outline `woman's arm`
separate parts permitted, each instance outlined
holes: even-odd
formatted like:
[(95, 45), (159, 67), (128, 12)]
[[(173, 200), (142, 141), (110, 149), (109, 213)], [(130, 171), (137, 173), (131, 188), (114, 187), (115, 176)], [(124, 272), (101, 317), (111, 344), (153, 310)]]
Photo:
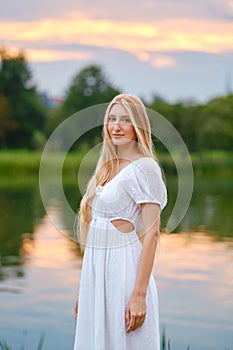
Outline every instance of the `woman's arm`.
[(77, 320), (78, 314), (78, 297), (75, 302), (74, 311), (74, 315), (76, 320)]
[(75, 302), (74, 311), (75, 319), (77, 319), (78, 315), (78, 306), (79, 292), (79, 285), (78, 283), (77, 294), (76, 301)]
[(141, 326), (145, 319), (146, 315), (146, 294), (149, 281), (150, 277), (153, 267), (156, 249), (159, 235), (160, 217), (160, 208), (158, 204), (148, 203), (142, 205), (143, 235), (143, 244), (140, 259), (138, 272), (134, 290), (129, 302), (126, 313), (127, 333)]

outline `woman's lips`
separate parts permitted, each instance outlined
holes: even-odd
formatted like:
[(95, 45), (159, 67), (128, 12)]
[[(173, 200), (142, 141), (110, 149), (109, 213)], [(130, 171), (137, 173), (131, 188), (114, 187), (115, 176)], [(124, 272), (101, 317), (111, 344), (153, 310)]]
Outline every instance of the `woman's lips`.
[(115, 138), (119, 138), (125, 136), (123, 135), (117, 134), (113, 134), (112, 137)]

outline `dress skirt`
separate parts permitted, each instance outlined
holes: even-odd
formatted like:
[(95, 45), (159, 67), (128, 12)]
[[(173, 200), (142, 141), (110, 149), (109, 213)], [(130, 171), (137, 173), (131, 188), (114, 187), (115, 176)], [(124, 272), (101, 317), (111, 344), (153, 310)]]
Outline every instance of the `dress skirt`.
[(146, 298), (146, 317), (142, 326), (128, 333), (126, 331), (126, 310), (135, 285), (140, 258), (142, 245), (135, 230), (129, 233), (122, 233), (116, 228), (109, 219), (99, 218), (95, 218), (90, 224), (83, 260), (79, 291), (78, 313), (74, 345), (74, 350), (160, 350), (159, 318), (158, 297), (154, 276), (151, 274), (148, 286)]

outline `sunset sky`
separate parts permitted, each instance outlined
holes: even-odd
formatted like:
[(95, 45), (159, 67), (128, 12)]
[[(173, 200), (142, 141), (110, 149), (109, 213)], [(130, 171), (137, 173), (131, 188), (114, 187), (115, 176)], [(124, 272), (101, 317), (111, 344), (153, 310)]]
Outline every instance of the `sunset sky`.
[(9, 0), (1, 2), (0, 21), (0, 44), (12, 49), (12, 53), (19, 48), (25, 51), (34, 75), (34, 80), (40, 91), (46, 91), (54, 96), (64, 96), (73, 76), (89, 64), (100, 64), (113, 84), (121, 90), (133, 93), (148, 99), (154, 94), (159, 95), (170, 101), (193, 98), (198, 101), (203, 102), (218, 95), (223, 95), (233, 89), (233, 0), (140, 0), (119, 0), (114, 2), (105, 0), (96, 1), (90, 0), (83, 1), (73, 0), (43, 0), (39, 1), (27, 0), (16, 1)]

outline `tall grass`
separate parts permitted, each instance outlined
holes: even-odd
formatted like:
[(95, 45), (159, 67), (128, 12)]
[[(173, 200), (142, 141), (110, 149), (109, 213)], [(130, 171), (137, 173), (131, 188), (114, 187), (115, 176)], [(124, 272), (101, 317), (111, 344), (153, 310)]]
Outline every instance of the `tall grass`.
[[(161, 340), (161, 350), (172, 350), (171, 345), (170, 339), (167, 340), (166, 337), (166, 331), (164, 327), (163, 330)], [(36, 350), (42, 350), (42, 349), (44, 342), (44, 338), (45, 338), (44, 334), (42, 334), (39, 340), (38, 345)], [(10, 348), (5, 341), (0, 341), (0, 350), (14, 350)], [(26, 350), (25, 343), (26, 333), (25, 331), (23, 339), (23, 343), (21, 346), (20, 350)], [(190, 347), (191, 346), (187, 346), (186, 350), (191, 350)], [(228, 350), (230, 349), (226, 349), (224, 350)], [(32, 350), (34, 349), (29, 349)], [(183, 349), (178, 349), (181, 350)]]
[[(166, 331), (164, 327), (163, 330), (161, 340), (161, 350), (171, 350), (171, 344), (170, 339), (166, 340)], [(189, 347), (188, 345), (186, 350), (190, 350), (190, 345)], [(179, 350), (181, 350), (180, 348)]]
[[(40, 337), (36, 350), (42, 350), (42, 348), (44, 343), (44, 339), (45, 337), (43, 333)], [(12, 350), (9, 346), (5, 341), (0, 341), (0, 350)], [(20, 350), (26, 350), (25, 344), (25, 340), (26, 338), (27, 332), (24, 332), (23, 337), (23, 342), (20, 348)], [(29, 349), (32, 350), (34, 349)]]

